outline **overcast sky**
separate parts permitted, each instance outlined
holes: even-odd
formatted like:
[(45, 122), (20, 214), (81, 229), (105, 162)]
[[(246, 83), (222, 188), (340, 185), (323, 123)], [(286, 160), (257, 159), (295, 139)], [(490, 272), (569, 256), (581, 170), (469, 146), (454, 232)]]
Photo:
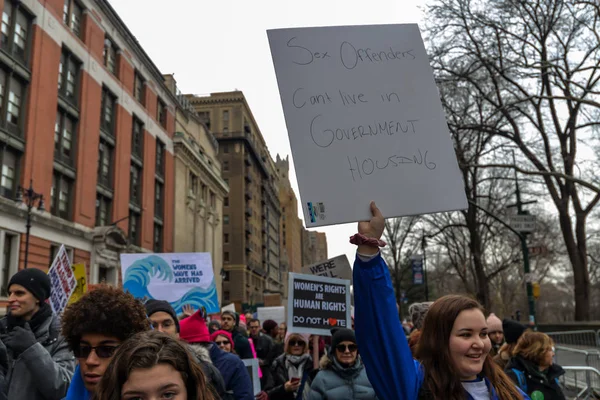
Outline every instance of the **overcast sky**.
[[(286, 0), (259, 0), (255, 1), (239, 0), (170, 0), (164, 3), (153, 0), (108, 0), (163, 74), (174, 73), (179, 89), (184, 93), (204, 94), (236, 90), (243, 91), (274, 160), (277, 154), (284, 157), (291, 154), (289, 142), (274, 71), (266, 34), (267, 29), (294, 27), (406, 23), (419, 22), (422, 14), (418, 8), (424, 4), (424, 0), (304, 0), (295, 2)], [(316, 229), (327, 233), (329, 257), (345, 254), (353, 261), (355, 247), (348, 243), (349, 236), (356, 232), (356, 224), (347, 224)], [(291, 162), (290, 181), (300, 201), (297, 183)]]

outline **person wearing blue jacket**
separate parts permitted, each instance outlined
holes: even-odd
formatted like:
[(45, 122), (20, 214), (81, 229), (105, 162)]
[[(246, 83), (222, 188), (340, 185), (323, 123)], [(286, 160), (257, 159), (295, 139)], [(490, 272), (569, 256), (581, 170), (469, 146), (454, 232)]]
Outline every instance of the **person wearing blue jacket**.
[(510, 400), (517, 399), (530, 400), (495, 364), (489, 356), (491, 345), (487, 332), (487, 325), (481, 305), (473, 299), (463, 296), (446, 296), (436, 301), (431, 307), (425, 319), (416, 356), (419, 361), (414, 360), (397, 314), (396, 302), (388, 266), (381, 256), (379, 248), (386, 245), (380, 239), (384, 230), (385, 222), (382, 214), (373, 201), (370, 206), (372, 215), (371, 221), (359, 222), (358, 233), (351, 238), (350, 242), (359, 246), (353, 272), (355, 308), (355, 323), (357, 342), (370, 381), (379, 400), (419, 400), (423, 399), (444, 400)]

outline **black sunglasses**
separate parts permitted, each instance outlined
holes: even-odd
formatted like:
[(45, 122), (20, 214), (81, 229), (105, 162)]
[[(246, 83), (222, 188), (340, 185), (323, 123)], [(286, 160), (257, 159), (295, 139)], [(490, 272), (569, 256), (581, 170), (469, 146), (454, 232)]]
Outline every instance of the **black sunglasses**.
[(342, 353), (343, 353), (347, 350), (352, 353), (353, 352), (357, 351), (358, 347), (356, 344), (344, 345), (346, 344), (339, 344), (336, 346), (336, 350)]
[(289, 346), (293, 346), (292, 347), (296, 346), (300, 346), (304, 347), (306, 344), (306, 342), (305, 341), (297, 340), (290, 340), (289, 342)]
[(229, 345), (230, 343), (230, 341), (229, 340), (225, 340), (223, 341), (216, 341), (215, 343), (220, 346), (223, 345)]
[(80, 358), (87, 359), (93, 350), (99, 358), (108, 358), (112, 357), (118, 346), (102, 345), (93, 347), (93, 346), (84, 345), (80, 345), (78, 348), (74, 349), (74, 354), (76, 358)]

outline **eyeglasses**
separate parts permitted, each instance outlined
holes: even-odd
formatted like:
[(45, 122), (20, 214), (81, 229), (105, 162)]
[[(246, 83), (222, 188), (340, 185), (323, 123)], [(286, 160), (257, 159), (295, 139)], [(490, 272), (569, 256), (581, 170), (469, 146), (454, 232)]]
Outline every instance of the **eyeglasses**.
[(343, 353), (347, 350), (352, 353), (353, 352), (357, 351), (358, 347), (356, 344), (344, 345), (346, 344), (339, 344), (336, 346), (336, 350), (342, 353)]
[(225, 340), (223, 341), (218, 341), (214, 342), (219, 346), (223, 346), (231, 344), (229, 340)]
[(87, 359), (93, 350), (99, 358), (108, 358), (112, 357), (118, 346), (112, 346), (106, 345), (94, 346), (96, 347), (85, 345), (80, 345), (78, 348), (74, 349), (74, 354), (76, 358)]
[(305, 341), (297, 340), (290, 340), (289, 342), (289, 346), (295, 347), (293, 346), (299, 346), (303, 347), (307, 344), (306, 343)]

